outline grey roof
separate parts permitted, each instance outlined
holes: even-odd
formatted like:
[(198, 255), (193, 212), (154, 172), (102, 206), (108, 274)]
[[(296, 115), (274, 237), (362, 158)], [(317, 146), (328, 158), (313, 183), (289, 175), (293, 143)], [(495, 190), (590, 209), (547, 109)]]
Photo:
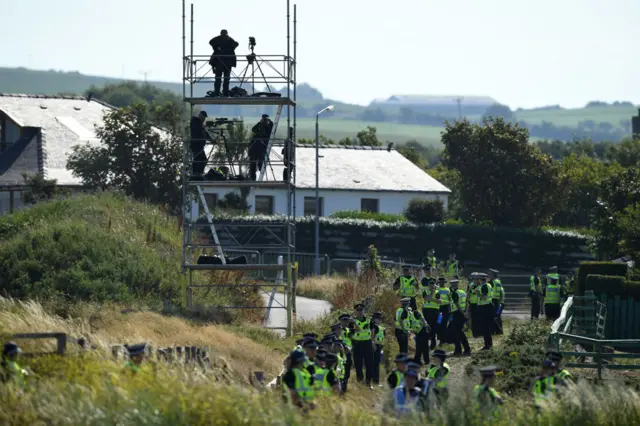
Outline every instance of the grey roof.
[[(35, 173), (33, 164), (38, 164), (38, 171), (42, 172), (47, 179), (56, 179), (59, 185), (79, 185), (80, 181), (66, 168), (67, 158), (73, 146), (84, 143), (95, 144), (100, 143), (95, 134), (95, 126), (103, 123), (103, 113), (113, 107), (96, 100), (88, 100), (84, 97), (44, 96), (38, 95), (0, 94), (0, 110), (19, 126), (37, 128), (41, 129), (38, 136), (27, 142), (20, 139), (20, 146), (15, 146), (0, 155), (0, 166), (4, 166), (5, 173), (0, 178), (0, 185), (7, 185), (14, 181), (16, 176), (20, 177), (19, 181), (11, 184), (23, 183), (22, 172)], [(7, 167), (10, 151), (16, 160)]]
[[(415, 192), (436, 193), (449, 194), (450, 190), (410, 161), (394, 149), (389, 150), (385, 147), (376, 147), (325, 145), (320, 147), (320, 171), (319, 188), (324, 189), (366, 191)], [(299, 145), (296, 148), (296, 187), (306, 189), (315, 188), (315, 147)], [(282, 168), (273, 165), (274, 173), (268, 170), (265, 180), (282, 179)], [(271, 156), (279, 154), (281, 148), (275, 147), (272, 152)]]
[(457, 99), (461, 97), (461, 103), (468, 106), (473, 105), (485, 105), (489, 106), (497, 103), (496, 99), (486, 96), (473, 96), (451, 95), (393, 95), (385, 100), (376, 101), (376, 102), (387, 103), (407, 103), (423, 105), (457, 105)]
[(20, 186), (24, 184), (24, 174), (33, 175), (37, 174), (41, 172), (40, 153), (41, 146), (40, 141), (40, 133), (39, 129), (29, 129), (24, 136), (13, 143), (7, 150), (0, 154), (0, 186)]

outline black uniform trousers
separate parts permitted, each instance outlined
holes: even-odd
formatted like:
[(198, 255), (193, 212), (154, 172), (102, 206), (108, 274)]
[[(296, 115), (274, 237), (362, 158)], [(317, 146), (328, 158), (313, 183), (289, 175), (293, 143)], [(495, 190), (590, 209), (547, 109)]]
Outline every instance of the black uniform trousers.
[(461, 354), (463, 346), (465, 352), (470, 353), (470, 348), (469, 343), (466, 335), (464, 332), (464, 325), (466, 320), (463, 313), (461, 311), (457, 311), (453, 313), (453, 320), (449, 327), (451, 331), (451, 335), (454, 341), (455, 348), (454, 353), (457, 354)]
[(500, 305), (499, 299), (492, 299), (492, 303), (494, 307), (495, 315), (495, 319), (493, 322), (493, 334), (496, 335), (502, 335), (503, 333), (502, 321), (501, 316), (502, 313), (498, 314), (498, 309)]
[(531, 319), (538, 319), (540, 314), (540, 307), (541, 309), (540, 303), (540, 299), (539, 295), (536, 294), (531, 296)]
[(250, 147), (248, 152), (249, 162), (249, 176), (250, 180), (256, 180), (257, 172), (261, 170), (263, 166), (267, 149), (268, 139), (254, 139)]
[(401, 329), (396, 328), (394, 331), (394, 334), (398, 342), (399, 348), (399, 353), (409, 354), (408, 353), (409, 334), (408, 332)]
[(438, 324), (437, 323), (437, 319), (440, 311), (436, 308), (423, 308), (422, 311), (423, 315), (431, 330), (429, 334), (430, 343), (432, 347), (436, 347), (436, 332)]
[[(231, 68), (225, 65), (217, 65), (214, 70), (215, 79), (214, 82), (214, 92), (216, 95), (220, 95), (220, 90), (222, 85), (222, 94), (226, 97), (230, 96), (230, 92), (229, 88), (230, 84)], [(224, 77), (224, 83), (223, 80), (223, 75)]]
[(342, 383), (342, 392), (346, 392), (348, 384), (350, 377), (353, 361), (352, 353), (351, 352), (346, 355), (346, 359), (344, 367), (345, 368), (344, 377)]
[(480, 322), (481, 328), (481, 334), (483, 335), (484, 343), (484, 348), (491, 348), (493, 343), (492, 339), (493, 321), (494, 323), (495, 314), (493, 304), (490, 303), (485, 305), (478, 305), (478, 314)]
[(380, 365), (382, 361), (382, 354), (383, 344), (376, 344), (373, 353), (372, 377), (373, 382), (377, 385), (380, 384)]
[(444, 306), (440, 306), (439, 312), (442, 313), (442, 321), (440, 325), (437, 325), (437, 332), (438, 338), (441, 343), (446, 343), (449, 338), (447, 335), (447, 330), (450, 311), (450, 307), (448, 304)]
[(353, 348), (353, 360), (355, 365), (356, 375), (358, 382), (362, 382), (365, 378), (365, 372), (363, 368), (366, 370), (366, 383), (370, 385), (373, 371), (372, 365), (373, 363), (373, 347), (372, 342), (369, 338), (368, 340), (352, 340)]
[(193, 176), (203, 176), (204, 172), (207, 162), (207, 157), (204, 149), (206, 142), (203, 140), (191, 140), (190, 144), (190, 148), (193, 155), (192, 172)]
[(478, 314), (478, 303), (474, 303), (470, 305), (470, 313), (472, 336), (475, 338), (482, 336), (481, 330), (480, 323), (480, 318)]
[(430, 364), (429, 351), (429, 347), (430, 333), (423, 327), (416, 335), (416, 351), (414, 359), (414, 362), (418, 362), (422, 361), (423, 365), (427, 366)]
[(559, 318), (561, 310), (561, 306), (558, 302), (557, 304), (545, 304), (544, 306), (545, 310), (546, 318), (551, 320), (554, 321)]

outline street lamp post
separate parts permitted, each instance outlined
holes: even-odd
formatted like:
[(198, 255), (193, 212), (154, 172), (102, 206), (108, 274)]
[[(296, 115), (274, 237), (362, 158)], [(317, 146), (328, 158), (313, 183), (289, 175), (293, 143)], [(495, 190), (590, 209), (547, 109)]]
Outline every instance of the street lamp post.
[(314, 272), (316, 276), (320, 276), (320, 258), (319, 241), (320, 237), (319, 226), (320, 206), (319, 187), (319, 119), (320, 115), (326, 111), (332, 111), (336, 108), (332, 105), (330, 105), (319, 111), (316, 116), (315, 137), (316, 161), (316, 168), (315, 199), (315, 205), (316, 209), (315, 216), (315, 257)]

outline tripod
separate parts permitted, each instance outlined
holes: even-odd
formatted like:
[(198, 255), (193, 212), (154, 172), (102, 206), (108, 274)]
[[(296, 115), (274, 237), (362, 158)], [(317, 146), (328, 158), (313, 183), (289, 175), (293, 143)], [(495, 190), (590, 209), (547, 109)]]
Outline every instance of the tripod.
[(240, 89), (245, 81), (248, 81), (246, 74), (251, 66), (251, 75), (253, 91), (252, 95), (256, 94), (255, 93), (255, 69), (256, 65), (259, 71), (266, 86), (268, 91), (271, 92), (271, 89), (268, 83), (264, 73), (262, 69), (255, 53), (254, 52), (254, 45), (250, 43), (251, 54), (246, 56), (248, 62), (245, 68), (241, 73), (240, 82)]
[[(221, 138), (222, 139), (227, 157), (227, 161), (229, 162), (230, 170), (231, 175), (236, 176), (233, 158), (227, 142), (227, 138), (224, 134), (225, 128), (220, 128), (218, 129), (206, 129), (206, 131), (209, 135), (213, 141), (214, 148)], [(212, 156), (214, 155), (214, 151), (212, 150), (210, 155)], [(207, 162), (209, 162), (209, 158), (207, 158)], [(240, 170), (237, 171), (240, 172)]]

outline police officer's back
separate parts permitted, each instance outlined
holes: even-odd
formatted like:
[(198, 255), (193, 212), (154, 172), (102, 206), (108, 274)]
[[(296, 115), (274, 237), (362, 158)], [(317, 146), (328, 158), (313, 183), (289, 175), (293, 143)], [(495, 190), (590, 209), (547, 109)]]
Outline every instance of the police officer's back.
[(231, 69), (237, 65), (237, 60), (235, 54), (235, 49), (240, 45), (234, 39), (229, 36), (227, 30), (221, 30), (220, 35), (211, 39), (209, 43), (213, 50), (213, 53), (209, 62), (215, 74), (214, 95), (219, 97), (220, 93), (221, 78), (224, 74), (224, 83), (223, 92), (224, 96), (229, 96), (229, 85)]

